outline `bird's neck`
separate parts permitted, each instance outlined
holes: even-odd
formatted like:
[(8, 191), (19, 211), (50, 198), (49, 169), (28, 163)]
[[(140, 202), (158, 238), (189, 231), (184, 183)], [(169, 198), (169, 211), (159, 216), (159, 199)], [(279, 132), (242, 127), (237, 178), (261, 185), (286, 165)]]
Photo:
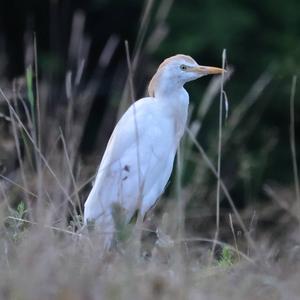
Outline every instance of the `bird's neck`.
[(189, 96), (187, 92), (182, 85), (177, 87), (171, 86), (173, 87), (169, 89), (167, 88), (157, 89), (155, 92), (155, 98), (162, 102), (166, 103), (171, 109), (178, 110), (186, 110), (188, 109), (189, 101)]
[(161, 72), (157, 72), (153, 77), (149, 85), (148, 90), (150, 96), (155, 98), (164, 108), (164, 112), (168, 114), (175, 122), (176, 131), (178, 134), (179, 139), (180, 139), (185, 129), (188, 114), (189, 96), (187, 92), (184, 88), (182, 82), (176, 80), (176, 78), (170, 79), (165, 74)]
[(181, 138), (185, 130), (188, 115), (189, 97), (187, 92), (183, 86), (174, 87), (173, 85), (172, 89), (163, 89), (155, 91), (155, 97), (165, 108), (165, 112), (168, 112), (173, 118), (175, 122), (176, 131), (178, 134), (178, 141)]
[(153, 76), (148, 88), (150, 96), (154, 97), (162, 101), (167, 102), (174, 107), (179, 106), (185, 105), (183, 106), (188, 106), (189, 98), (187, 93), (183, 86), (182, 82), (178, 80), (168, 78), (164, 73), (158, 72)]

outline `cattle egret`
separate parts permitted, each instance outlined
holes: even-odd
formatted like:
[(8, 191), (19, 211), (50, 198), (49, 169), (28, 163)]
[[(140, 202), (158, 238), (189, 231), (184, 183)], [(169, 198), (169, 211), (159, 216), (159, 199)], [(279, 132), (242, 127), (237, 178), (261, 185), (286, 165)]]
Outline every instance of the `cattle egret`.
[(198, 65), (194, 59), (185, 55), (176, 55), (164, 60), (151, 80), (148, 88), (149, 96), (137, 101), (129, 107), (117, 124), (111, 136), (99, 167), (93, 187), (85, 203), (84, 216), (85, 225), (92, 221), (106, 236), (106, 242), (111, 243), (115, 229), (113, 217), (113, 207), (115, 203), (121, 208), (128, 223), (138, 209), (143, 219), (149, 209), (154, 206), (157, 200), (163, 192), (170, 177), (178, 145), (184, 133), (188, 115), (189, 95), (183, 87), (185, 83), (209, 74), (220, 74), (225, 70), (218, 68)]

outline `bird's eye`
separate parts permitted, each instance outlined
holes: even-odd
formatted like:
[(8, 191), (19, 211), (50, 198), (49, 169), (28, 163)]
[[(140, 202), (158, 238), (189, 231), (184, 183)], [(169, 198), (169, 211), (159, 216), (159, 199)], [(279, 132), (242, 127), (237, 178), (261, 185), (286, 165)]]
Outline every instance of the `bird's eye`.
[(182, 70), (186, 70), (187, 68), (187, 66), (182, 64), (181, 66), (180, 64), (180, 69)]

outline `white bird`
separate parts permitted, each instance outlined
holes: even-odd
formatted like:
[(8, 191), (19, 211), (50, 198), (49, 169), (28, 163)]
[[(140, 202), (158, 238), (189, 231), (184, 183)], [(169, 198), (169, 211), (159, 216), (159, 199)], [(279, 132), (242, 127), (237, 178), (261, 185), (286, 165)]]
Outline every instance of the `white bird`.
[(185, 55), (176, 55), (164, 60), (151, 80), (148, 88), (149, 96), (141, 99), (132, 104), (119, 121), (116, 126), (111, 136), (99, 167), (93, 187), (85, 203), (84, 216), (84, 223), (94, 222), (106, 236), (106, 243), (111, 243), (115, 227), (112, 212), (112, 204), (118, 204), (123, 210), (128, 223), (138, 209), (143, 219), (149, 209), (154, 206), (157, 200), (164, 191), (171, 174), (178, 145), (184, 133), (188, 114), (189, 96), (184, 87), (185, 83), (209, 74), (221, 74), (224, 69), (198, 65), (194, 59)]

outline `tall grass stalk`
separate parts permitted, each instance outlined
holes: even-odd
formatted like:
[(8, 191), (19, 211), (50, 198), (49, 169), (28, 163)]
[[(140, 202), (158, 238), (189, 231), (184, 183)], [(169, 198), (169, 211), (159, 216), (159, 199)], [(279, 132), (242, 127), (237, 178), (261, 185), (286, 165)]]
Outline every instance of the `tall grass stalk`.
[[(223, 117), (224, 93), (224, 71), (223, 71), (221, 76), (222, 76), (220, 89), (219, 108), (219, 119), (218, 140), (218, 150), (217, 171), (217, 180), (216, 201), (216, 223), (215, 240), (218, 240), (219, 236), (220, 212), (220, 203), (221, 181), (221, 172), (222, 150), (222, 135), (223, 121)], [(222, 68), (225, 69), (226, 61), (226, 49), (224, 49), (222, 55)], [(215, 249), (216, 244), (213, 244), (212, 252), (212, 256), (214, 255)]]
[(293, 76), (291, 89), (290, 102), (290, 143), (292, 158), (293, 170), (294, 178), (295, 192), (298, 208), (298, 217), (300, 221), (300, 194), (299, 179), (297, 161), (296, 149), (295, 134), (295, 96), (296, 92), (297, 76)]
[[(67, 165), (68, 170), (70, 175), (73, 187), (75, 197), (77, 206), (79, 210), (81, 216), (83, 216), (83, 212), (81, 206), (80, 198), (78, 193), (78, 189), (74, 174), (69, 155), (68, 150), (64, 136), (62, 131), (60, 128), (60, 138), (62, 142)], [(75, 211), (72, 213), (75, 215), (77, 214), (75, 204), (74, 207)], [(80, 228), (80, 224), (76, 224), (79, 226)]]
[(56, 181), (57, 185), (61, 190), (64, 194), (69, 202), (73, 205), (73, 201), (72, 200), (65, 189), (62, 185), (59, 179), (52, 168), (51, 167), (49, 163), (45, 157), (41, 152), (36, 142), (31, 135), (13, 107), (1, 88), (0, 89), (0, 93), (3, 98), (7, 104), (17, 122), (18, 126), (20, 126), (23, 130), (26, 135), (33, 146), (36, 154), (39, 155), (45, 166)]
[(177, 218), (178, 216), (177, 224), (178, 228), (177, 231), (178, 239), (179, 239), (183, 238), (184, 232), (184, 214), (185, 206), (182, 191), (182, 153), (181, 148), (182, 150), (181, 143), (178, 146), (176, 160), (176, 190), (177, 210)]
[[(11, 124), (12, 126), (12, 130), (15, 144), (17, 153), (18, 162), (20, 166), (20, 172), (22, 180), (24, 186), (24, 190), (28, 191), (28, 186), (29, 186), (25, 172), (24, 163), (22, 158), (21, 151), (20, 143), (18, 133), (18, 127), (16, 123), (15, 119), (12, 113), (11, 109), (9, 110), (10, 114), (10, 119), (12, 120)], [(29, 204), (29, 200), (28, 193), (25, 193), (25, 197), (27, 205)]]
[[(227, 188), (221, 178), (220, 179), (220, 187), (222, 190), (229, 203), (238, 222), (242, 229), (247, 241), (249, 245), (252, 250), (256, 250), (257, 249), (256, 245), (254, 241), (249, 234), (249, 233), (239, 213), (229, 192)], [(207, 166), (218, 180), (219, 176), (217, 170), (214, 166), (212, 162), (207, 155), (202, 146), (201, 146), (192, 132), (188, 127), (186, 130), (189, 136), (193, 142), (195, 146), (200, 153), (206, 163)]]
[[(42, 152), (42, 136), (41, 115), (40, 100), (39, 81), (38, 62), (37, 41), (36, 35), (37, 34), (33, 33), (33, 40), (34, 62), (35, 81), (36, 109), (36, 136), (38, 147)], [(41, 160), (39, 156), (36, 156), (37, 171), (37, 175), (38, 185), (37, 184), (39, 200), (40, 199), (42, 198), (43, 186), (43, 179), (42, 164)]]
[(128, 69), (128, 77), (130, 96), (133, 109), (133, 119), (135, 131), (135, 138), (137, 146), (136, 149), (136, 154), (138, 173), (138, 184), (139, 192), (137, 202), (138, 200), (138, 214), (136, 223), (135, 234), (134, 246), (136, 250), (136, 255), (138, 256), (140, 251), (141, 239), (141, 230), (143, 219), (142, 221), (141, 209), (143, 190), (143, 184), (141, 176), (140, 152), (139, 134), (139, 130), (136, 117), (135, 98), (135, 93), (133, 80), (134, 76), (133, 71), (132, 64), (130, 56), (129, 47), (128, 41), (125, 41), (125, 45), (126, 57)]
[[(176, 187), (175, 185), (176, 191), (177, 208), (175, 209), (177, 217), (177, 220), (173, 226), (178, 228), (176, 228), (176, 235), (177, 233), (176, 240), (183, 241), (175, 246), (175, 251), (174, 256), (176, 259), (176, 269), (181, 282), (184, 282), (186, 279), (184, 275), (185, 264), (184, 259), (184, 253), (183, 251), (185, 247), (186, 242), (184, 241), (185, 233), (185, 201), (183, 193), (182, 182), (182, 163), (183, 155), (182, 151), (183, 149), (182, 145), (182, 141), (180, 141), (178, 147), (176, 157)], [(178, 295), (179, 299), (183, 299), (187, 292), (185, 290), (185, 286), (183, 283), (183, 287)]]

